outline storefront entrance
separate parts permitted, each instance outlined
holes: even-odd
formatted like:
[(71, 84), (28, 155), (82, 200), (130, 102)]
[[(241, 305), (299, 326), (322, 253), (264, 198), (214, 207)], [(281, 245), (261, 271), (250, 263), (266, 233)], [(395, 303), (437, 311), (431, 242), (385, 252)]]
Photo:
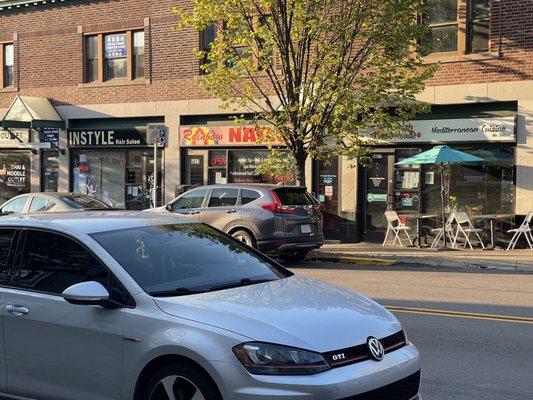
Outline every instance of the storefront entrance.
[[(155, 184), (153, 151), (146, 149), (127, 150), (123, 149), (103, 149), (101, 150), (75, 150), (71, 151), (72, 173), (72, 191), (88, 195), (97, 198), (114, 207), (130, 210), (140, 210), (153, 207), (153, 192)], [(158, 167), (157, 187), (158, 193), (157, 197), (161, 200), (161, 171)], [(161, 166), (161, 149), (158, 153), (158, 166)]]

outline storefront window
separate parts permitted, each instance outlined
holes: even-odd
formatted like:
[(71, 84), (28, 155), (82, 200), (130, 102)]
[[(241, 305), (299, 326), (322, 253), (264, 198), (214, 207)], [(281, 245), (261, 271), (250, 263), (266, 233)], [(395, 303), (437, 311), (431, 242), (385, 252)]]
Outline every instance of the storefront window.
[(42, 154), (41, 181), (42, 191), (47, 192), (58, 192), (59, 163), (59, 153), (56, 151), (44, 151)]
[(31, 192), (31, 157), (30, 152), (24, 151), (9, 151), (3, 150), (0, 154), (0, 204), (20, 194)]
[(269, 152), (268, 150), (233, 150), (229, 152), (229, 162), (228, 166), (230, 183), (271, 183), (276, 184), (281, 182), (286, 183), (294, 183), (294, 176), (273, 174), (271, 175), (260, 175), (256, 173), (257, 167), (266, 160), (267, 160)]
[[(447, 211), (464, 211), (470, 214), (513, 214), (515, 202), (514, 165), (514, 149), (510, 146), (495, 147), (478, 149), (466, 148), (456, 148), (486, 160), (482, 163), (476, 163), (469, 165), (453, 165), (445, 167), (444, 181), (446, 205)], [(441, 207), (440, 196), (440, 172), (435, 166), (428, 166), (424, 168), (425, 178), (424, 190), (425, 212), (439, 212)]]

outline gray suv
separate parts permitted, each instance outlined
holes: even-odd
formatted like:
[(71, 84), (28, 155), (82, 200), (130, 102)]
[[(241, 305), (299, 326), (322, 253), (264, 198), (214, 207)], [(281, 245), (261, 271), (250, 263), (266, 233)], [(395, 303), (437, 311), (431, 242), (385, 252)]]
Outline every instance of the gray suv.
[(256, 248), (265, 253), (276, 254), (287, 261), (301, 261), (310, 250), (318, 248), (323, 244), (322, 217), (319, 204), (307, 191), (305, 187), (289, 186), (263, 185), (214, 185), (198, 187), (179, 196), (165, 206), (147, 211), (168, 212), (191, 215), (200, 221), (224, 231), (252, 247)]

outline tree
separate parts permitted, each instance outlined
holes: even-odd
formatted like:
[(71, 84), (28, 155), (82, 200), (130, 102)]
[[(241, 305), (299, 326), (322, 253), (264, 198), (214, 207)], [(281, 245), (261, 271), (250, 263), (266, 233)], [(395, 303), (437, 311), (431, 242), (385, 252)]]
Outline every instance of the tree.
[(177, 29), (217, 30), (215, 37), (206, 50), (196, 52), (202, 63), (203, 74), (199, 80), (200, 85), (222, 100), (223, 107), (255, 112), (257, 125), (268, 121), (290, 151), (295, 167), (297, 182), (305, 186), (305, 162), (309, 156), (327, 161), (334, 155), (346, 155), (353, 159), (361, 155), (368, 138), (383, 139), (392, 137), (405, 130), (405, 122), (418, 112), (423, 111), (423, 106), (415, 101), (415, 96), (423, 90), (425, 80), (432, 76), (434, 68), (424, 64), (416, 47), (426, 30), (416, 22), (416, 15), (421, 12), (422, 0), (192, 0), (192, 6), (186, 9), (177, 7), (172, 10), (182, 17)]

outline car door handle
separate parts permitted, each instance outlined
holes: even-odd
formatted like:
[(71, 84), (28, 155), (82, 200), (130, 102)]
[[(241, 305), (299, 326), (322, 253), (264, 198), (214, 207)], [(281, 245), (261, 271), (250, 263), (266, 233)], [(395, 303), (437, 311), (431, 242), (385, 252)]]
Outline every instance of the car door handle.
[(226, 213), (231, 214), (232, 213), (236, 213), (237, 211), (238, 210), (231, 209), (229, 210), (227, 210)]
[(189, 215), (195, 215), (200, 214), (200, 211), (192, 211), (187, 214)]
[(11, 313), (16, 316), (21, 316), (29, 313), (29, 309), (27, 307), (21, 306), (11, 305), (7, 305), (6, 307), (7, 311)]

